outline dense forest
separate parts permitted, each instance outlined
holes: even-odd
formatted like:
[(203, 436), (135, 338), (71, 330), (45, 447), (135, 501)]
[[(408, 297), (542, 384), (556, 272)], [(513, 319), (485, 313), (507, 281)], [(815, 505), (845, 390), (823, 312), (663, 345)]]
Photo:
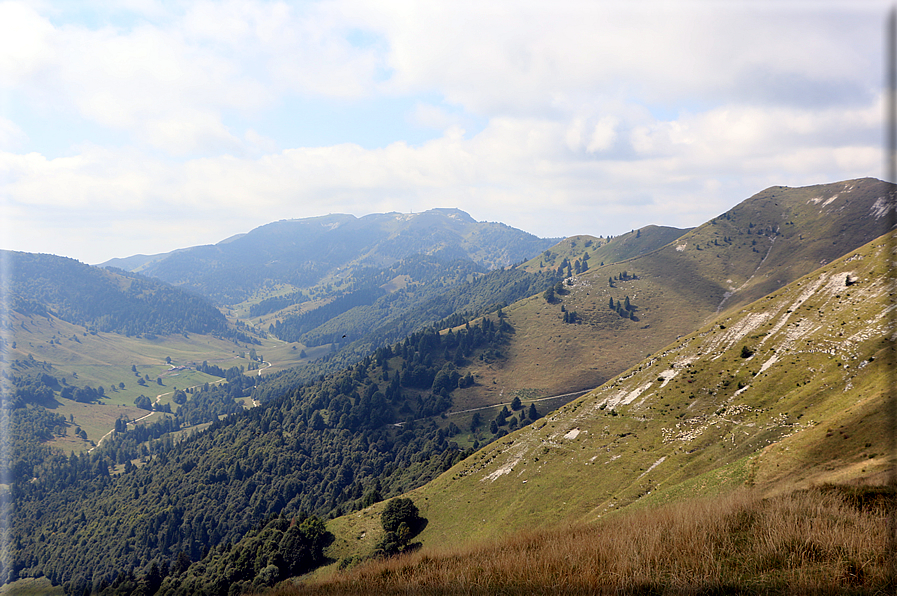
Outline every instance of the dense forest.
[(3, 289), (4, 294), (11, 297), (12, 309), (27, 315), (46, 316), (52, 314), (70, 323), (83, 326), (91, 332), (112, 332), (132, 336), (139, 335), (150, 336), (189, 332), (238, 338), (242, 341), (258, 341), (241, 332), (230, 329), (224, 316), (206, 300), (159, 281), (119, 270), (113, 271), (90, 266), (69, 258), (47, 255), (4, 251), (3, 257), (7, 262), (10, 275), (3, 280), (8, 286)]
[[(347, 344), (362, 336), (381, 323), (459, 284), (464, 284), (477, 276), (484, 274), (485, 270), (469, 259), (444, 261), (435, 256), (414, 255), (386, 268), (366, 267), (353, 271), (351, 290), (339, 295), (329, 303), (301, 315), (289, 315), (279, 320), (269, 328), (269, 332), (286, 341), (301, 342), (306, 345), (316, 346), (335, 342)], [(390, 293), (380, 287), (395, 279), (407, 279), (408, 285)]]
[[(261, 540), (266, 545), (285, 540), (294, 519), (300, 527), (309, 519), (336, 516), (425, 483), (466, 455), (451, 438), (462, 431), (453, 424), (437, 424), (438, 417), (452, 406), (452, 392), (475, 381), (458, 370), (472, 359), (498, 358), (512, 328), (499, 316), (443, 334), (431, 328), (414, 334), (395, 345), (379, 349), (350, 368), (299, 387), (250, 410), (234, 412), (214, 421), (208, 430), (175, 440), (171, 432), (192, 421), (190, 411), (197, 411), (196, 420), (209, 419), (213, 410), (196, 410), (204, 404), (226, 407), (251, 389), (254, 377), (236, 375), (228, 382), (193, 395), (172, 417), (150, 426), (120, 432), (91, 453), (67, 457), (42, 450), (33, 457), (19, 456), (12, 489), (14, 509), (11, 565), (2, 571), (5, 579), (44, 575), (79, 596), (86, 587), (97, 592), (135, 585), (163, 587), (171, 593), (187, 593), (201, 584), (206, 594), (221, 594), (237, 578), (225, 561), (236, 544), (255, 528), (271, 535)], [(255, 582), (259, 574), (284, 574), (295, 568), (270, 553), (241, 568), (239, 582)], [(488, 431), (482, 428), (484, 442), (507, 433), (509, 412), (504, 410)], [(527, 423), (539, 414), (532, 408), (514, 415), (512, 425)], [(41, 448), (34, 442), (20, 447), (26, 451)]]

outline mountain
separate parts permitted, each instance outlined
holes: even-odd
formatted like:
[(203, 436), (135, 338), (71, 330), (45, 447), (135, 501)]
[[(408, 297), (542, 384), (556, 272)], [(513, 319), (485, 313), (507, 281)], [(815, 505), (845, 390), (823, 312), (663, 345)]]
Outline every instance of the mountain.
[(3, 251), (0, 256), (9, 272), (4, 278), (3, 295), (9, 297), (10, 309), (25, 315), (54, 315), (66, 322), (96, 331), (113, 332), (129, 335), (159, 335), (188, 332), (197, 333), (225, 333), (229, 330), (225, 317), (207, 301), (157, 280), (126, 272), (93, 267), (69, 258), (50, 255)]
[[(13, 523), (17, 540), (10, 567), (0, 567), (1, 577), (47, 575), (57, 584), (69, 584), (69, 592), (81, 593), (84, 582), (95, 587), (118, 578), (125, 570), (159, 568), (178, 558), (193, 562), (224, 553), (232, 543), (273, 515), (327, 517), (355, 509), (426, 482), (463, 457), (465, 452), (455, 439), (462, 431), (443, 415), (452, 406), (454, 394), (476, 383), (459, 371), (465, 362), (499, 358), (511, 328), (498, 317), (479, 321), (453, 333), (421, 332), (390, 348), (382, 348), (353, 367), (292, 390), (246, 412), (239, 407), (221, 412), (206, 432), (172, 438), (189, 420), (189, 413), (216, 395), (219, 403), (234, 405), (258, 377), (228, 373), (227, 382), (191, 396), (172, 417), (128, 431), (120, 424), (101, 448), (77, 455), (38, 452), (34, 444), (13, 451), (15, 513)], [(252, 579), (257, 572), (250, 561), (248, 570), (219, 570), (204, 583)], [(66, 423), (53, 416), (45, 422), (52, 427)]]
[[(185, 391), (219, 381), (235, 369), (239, 375), (241, 365), (252, 370), (262, 367), (255, 359), (238, 359), (262, 344), (248, 329), (228, 323), (223, 314), (205, 299), (155, 279), (124, 271), (93, 267), (68, 258), (51, 255), (1, 251), (0, 260), (5, 273), (0, 290), (0, 392), (11, 421), (14, 449), (40, 454), (51, 448), (76, 453), (92, 449), (118, 427), (119, 418), (148, 424), (166, 417), (173, 407), (179, 407), (180, 423), (210, 422), (222, 414), (243, 409), (242, 402), (218, 400), (216, 404), (199, 395), (187, 405)], [(272, 354), (287, 362), (289, 347)], [(260, 378), (256, 372), (251, 384)]]
[[(887, 338), (891, 322), (887, 257), (895, 243), (885, 235), (756, 301), (728, 313), (677, 340), (592, 391), (533, 424), (502, 438), (462, 461), (429, 484), (408, 493), (429, 523), (417, 539), (428, 549), (447, 544), (480, 543), (523, 530), (600, 520), (630, 509), (732, 492), (736, 487), (751, 487), (765, 496), (862, 479), (883, 484), (890, 468), (887, 401), (893, 376)], [(350, 558), (370, 551), (382, 535), (378, 505), (335, 521), (330, 526), (337, 538), (330, 551), (331, 558)], [(435, 553), (408, 572), (425, 574), (442, 563)]]
[[(343, 371), (297, 382), (284, 373), (280, 385), (257, 386), (258, 375), (227, 374), (220, 385), (196, 391), (184, 406), (207, 400), (229, 407), (243, 399), (261, 404), (243, 413), (225, 409), (205, 433), (174, 438), (172, 425), (123, 431), (91, 453), (68, 458), (32, 450), (16, 460), (14, 550), (11, 577), (48, 575), (74, 593), (134, 574), (155, 582), (166, 569), (170, 591), (189, 591), (176, 569), (218, 594), (265, 571), (268, 580), (296, 566), (279, 567), (280, 542), (304, 514), (337, 515), (416, 487), (467, 456), (454, 471), (412, 494), (430, 523), (420, 537), (425, 542), (496, 536), (537, 519), (545, 523), (595, 517), (618, 506), (693, 490), (695, 477), (720, 486), (715, 462), (728, 453), (718, 442), (690, 444), (686, 430), (708, 423), (695, 438), (713, 438), (725, 418), (740, 423), (757, 414), (735, 430), (762, 434), (736, 442), (734, 472), (763, 442), (783, 439), (782, 428), (800, 428), (771, 401), (747, 409), (721, 410), (717, 397), (749, 397), (753, 389), (775, 391), (757, 376), (794, 375), (804, 361), (785, 368), (765, 354), (754, 326), (713, 352), (729, 369), (712, 368), (706, 337), (748, 328), (741, 311), (755, 313), (771, 337), (795, 321), (786, 320), (778, 329), (749, 303), (771, 289), (779, 296), (795, 290), (788, 284), (824, 263), (838, 275), (845, 273), (829, 264), (880, 232), (887, 186), (867, 179), (802, 189), (770, 188), (702, 226), (688, 231), (641, 230), (598, 244), (592, 256), (540, 265), (538, 274), (514, 267), (458, 281), (432, 299), (453, 305), (453, 314), (389, 347), (380, 347)], [(377, 507), (331, 522), (340, 559), (372, 544), (357, 536), (376, 537)], [(519, 282), (528, 294), (537, 276), (558, 278), (554, 285), (511, 304), (487, 306), (501, 291)], [(573, 399), (558, 392), (593, 388), (629, 369), (629, 373), (608, 386), (540, 421), (548, 405)], [(375, 286), (391, 295), (418, 288), (409, 273)], [(881, 357), (875, 353), (852, 382), (859, 387), (869, 372), (881, 370)], [(849, 314), (874, 321), (870, 294)], [(429, 266), (439, 258), (427, 254), (388, 265)], [(873, 275), (856, 265), (847, 288), (865, 289), (860, 280)], [(663, 431), (680, 422), (689, 426), (668, 445)], [(415, 304), (421, 320), (444, 304)], [(681, 362), (671, 357), (675, 340), (688, 349)], [(246, 538), (238, 557), (225, 544)], [(703, 364), (692, 375), (684, 360), (693, 357)], [(811, 406), (809, 388), (793, 406)], [(581, 245), (571, 241), (562, 246), (574, 257)], [(476, 312), (458, 313), (464, 304), (477, 304)], [(820, 322), (836, 308), (827, 302)], [(332, 293), (319, 309), (340, 298)], [(352, 271), (353, 280), (364, 276), (361, 268)], [(250, 233), (224, 245), (243, 243)], [(663, 233), (676, 239), (661, 245)]]
[(381, 269), (412, 255), (432, 255), (443, 261), (470, 260), (489, 270), (525, 260), (551, 245), (554, 241), (539, 238), (501, 223), (478, 222), (459, 209), (434, 209), (418, 214), (372, 214), (360, 218), (342, 214), (275, 222), (216, 244), (183, 249), (158, 258), (115, 260), (106, 264), (132, 264), (142, 273), (191, 290), (223, 304), (237, 304), (252, 297), (265, 286), (284, 284), (311, 294), (319, 292), (326, 294), (351, 284), (355, 272), (367, 269)]
[[(493, 391), (482, 398), (486, 404), (517, 393), (535, 396), (548, 396), (593, 388), (717, 316), (740, 308), (883, 234), (888, 185), (870, 178), (800, 188), (772, 187), (754, 195), (716, 218), (677, 237), (674, 241), (643, 254), (624, 247), (650, 240), (651, 234), (634, 232), (587, 246), (585, 241), (566, 240), (548, 253), (579, 254), (578, 260), (588, 262), (588, 270), (568, 277), (550, 299), (538, 294), (503, 309), (516, 332), (506, 351), (506, 359), (475, 371)], [(561, 268), (563, 259), (550, 260), (543, 254), (525, 264), (534, 268), (541, 264)], [(613, 258), (636, 254), (617, 262)]]

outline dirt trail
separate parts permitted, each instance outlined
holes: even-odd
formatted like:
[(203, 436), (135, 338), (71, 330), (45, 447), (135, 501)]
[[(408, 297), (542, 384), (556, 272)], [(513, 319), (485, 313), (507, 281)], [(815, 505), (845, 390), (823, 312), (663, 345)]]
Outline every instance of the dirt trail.
[[(534, 399), (521, 400), (521, 401), (534, 402), (538, 402), (573, 396), (580, 396), (592, 391), (592, 389), (588, 389), (575, 392), (557, 395)], [(491, 405), (474, 408), (458, 411), (446, 413), (446, 416), (453, 416), (473, 412), (484, 410), (511, 404), (510, 400), (509, 402), (502, 402)]]
[[(100, 438), (96, 445), (88, 450), (89, 453), (100, 447), (103, 441), (116, 431), (113, 428)], [(159, 412), (156, 409), (139, 418), (128, 422), (126, 424), (135, 424)], [(174, 392), (165, 392), (156, 396), (154, 404), (159, 404), (163, 396), (173, 393)], [(223, 382), (226, 380), (222, 379), (209, 384), (214, 384)], [(188, 388), (189, 389), (194, 389), (202, 385), (195, 385)], [(270, 368), (271, 364), (267, 363)], [(260, 369), (259, 373), (261, 373)]]

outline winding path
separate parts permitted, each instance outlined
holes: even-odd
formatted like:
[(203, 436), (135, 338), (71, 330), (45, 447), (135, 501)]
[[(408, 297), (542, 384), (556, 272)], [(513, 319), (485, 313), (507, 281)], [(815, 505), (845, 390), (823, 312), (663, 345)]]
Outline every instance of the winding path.
[[(534, 399), (527, 399), (526, 402), (538, 402), (561, 398), (563, 397), (580, 396), (592, 391), (594, 389), (588, 389), (575, 392)], [(495, 404), (453, 412), (446, 413), (446, 416), (453, 416), (473, 412), (489, 409), (506, 405), (510, 405), (511, 402), (501, 402)]]
[[(100, 446), (105, 439), (115, 432), (114, 428), (100, 438), (96, 445), (88, 450), (88, 453), (92, 452)], [(135, 424), (159, 412), (154, 410), (139, 418), (128, 422), (125, 424)], [(274, 365), (270, 362), (263, 360), (262, 364), (268, 365), (263, 368), (258, 369), (258, 376), (261, 376), (263, 371)], [(162, 397), (173, 392), (165, 392), (167, 393), (158, 394), (155, 399), (155, 404), (159, 404)], [(252, 399), (252, 406), (254, 407), (261, 404), (257, 401)], [(225, 382), (225, 378), (220, 380), (209, 383), (213, 384)], [(187, 389), (193, 389), (201, 385), (195, 385)]]

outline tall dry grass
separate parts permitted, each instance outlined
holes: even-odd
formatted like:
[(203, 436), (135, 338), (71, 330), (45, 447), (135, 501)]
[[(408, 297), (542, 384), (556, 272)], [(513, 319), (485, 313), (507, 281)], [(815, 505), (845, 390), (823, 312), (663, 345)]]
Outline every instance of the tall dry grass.
[(392, 559), (370, 562), (319, 582), (294, 586), (283, 585), (274, 591), (278, 596), (350, 594), (364, 595), (419, 594), (668, 594), (725, 593), (760, 594), (849, 593), (866, 594), (887, 593), (888, 557), (888, 513), (895, 500), (882, 491), (826, 487), (765, 500), (745, 491), (714, 500), (701, 500), (649, 510), (634, 511), (594, 525), (571, 526), (543, 532), (524, 532), (496, 543), (454, 548), (433, 548)]

